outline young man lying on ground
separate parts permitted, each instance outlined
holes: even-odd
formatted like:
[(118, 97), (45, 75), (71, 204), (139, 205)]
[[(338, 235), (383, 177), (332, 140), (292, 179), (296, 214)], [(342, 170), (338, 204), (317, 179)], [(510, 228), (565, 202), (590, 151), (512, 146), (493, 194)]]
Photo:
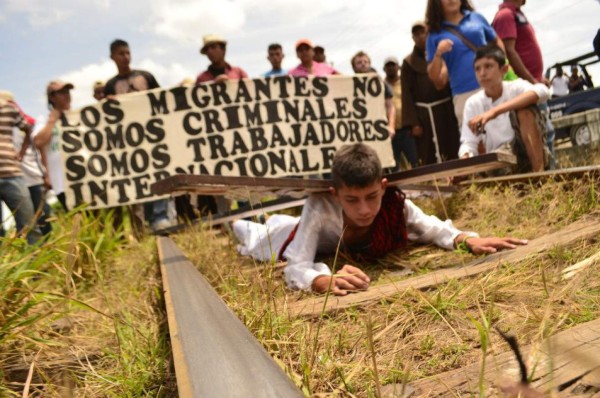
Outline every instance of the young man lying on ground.
[(494, 237), (482, 238), (474, 232), (463, 232), (455, 228), (449, 219), (444, 222), (434, 216), (426, 215), (399, 190), (394, 187), (387, 188), (387, 180), (382, 177), (382, 167), (375, 150), (363, 144), (355, 144), (342, 147), (337, 151), (332, 164), (333, 187), (329, 188), (329, 193), (312, 194), (307, 199), (300, 218), (283, 215), (273, 215), (264, 225), (242, 220), (234, 222), (233, 231), (241, 243), (238, 248), (243, 255), (249, 255), (261, 261), (269, 261), (275, 256), (288, 261), (284, 274), (289, 287), (295, 289), (309, 289), (319, 293), (326, 292), (331, 283), (332, 293), (344, 296), (347, 292), (369, 288), (370, 278), (357, 267), (345, 265), (334, 275), (325, 263), (315, 263), (316, 253), (333, 254), (338, 248), (358, 258), (371, 259), (381, 257), (391, 251), (405, 247), (409, 240), (425, 243), (432, 243), (450, 250), (462, 243), (475, 254), (490, 253), (527, 244), (527, 240)]
[[(545, 122), (536, 104), (545, 102), (549, 94), (548, 88), (542, 84), (532, 84), (524, 80), (503, 81), (503, 77), (509, 68), (505, 61), (505, 53), (493, 43), (479, 49), (476, 53), (474, 64), (477, 79), (482, 89), (467, 100), (464, 111), (459, 157), (465, 158), (486, 152), (505, 150), (511, 151), (517, 155), (518, 162), (517, 167), (519, 172), (543, 171), (545, 166)], [(485, 151), (479, 149), (480, 142), (485, 146)]]

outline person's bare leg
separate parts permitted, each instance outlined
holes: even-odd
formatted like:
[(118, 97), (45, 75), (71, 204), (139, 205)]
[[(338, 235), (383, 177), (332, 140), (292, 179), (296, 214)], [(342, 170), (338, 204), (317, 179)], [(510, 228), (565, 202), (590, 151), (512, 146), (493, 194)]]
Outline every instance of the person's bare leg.
[(544, 156), (542, 139), (536, 120), (536, 116), (532, 110), (528, 109), (522, 109), (517, 111), (517, 119), (518, 119), (521, 136), (522, 141), (531, 164), (533, 172), (544, 171)]

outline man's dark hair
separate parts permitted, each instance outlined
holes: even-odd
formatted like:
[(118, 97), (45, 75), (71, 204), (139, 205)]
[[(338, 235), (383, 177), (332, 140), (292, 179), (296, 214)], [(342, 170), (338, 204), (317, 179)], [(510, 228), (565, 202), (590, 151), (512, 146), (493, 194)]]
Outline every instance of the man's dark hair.
[(268, 51), (282, 50), (282, 46), (281, 45), (277, 43), (273, 43), (268, 46)]
[(125, 41), (121, 39), (115, 39), (110, 45), (110, 53), (113, 54), (118, 48), (123, 47), (129, 47), (128, 43)]
[[(441, 0), (428, 0), (426, 11), (426, 23), (427, 27), (430, 32), (437, 32), (441, 31), (442, 27), (442, 23), (444, 20), (443, 8), (442, 7)], [(474, 11), (474, 8), (470, 1), (471, 0), (461, 0), (461, 11), (469, 10), (470, 11)]]
[(501, 68), (506, 64), (506, 58), (505, 54), (499, 46), (492, 42), (485, 46), (478, 48), (475, 54), (474, 62), (480, 59), (485, 58), (490, 58), (494, 60), (498, 63)]
[(361, 143), (350, 145), (344, 145), (337, 151), (334, 157), (332, 167), (332, 176), (334, 188), (338, 189), (342, 186), (364, 188), (382, 179), (383, 172), (380, 160), (374, 149)]

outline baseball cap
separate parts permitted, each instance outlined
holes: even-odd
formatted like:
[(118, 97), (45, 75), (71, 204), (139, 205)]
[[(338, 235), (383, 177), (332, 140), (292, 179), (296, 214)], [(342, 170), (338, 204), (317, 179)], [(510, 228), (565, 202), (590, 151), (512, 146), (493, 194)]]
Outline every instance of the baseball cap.
[(390, 56), (386, 58), (385, 58), (384, 62), (384, 66), (388, 64), (389, 63), (393, 63), (397, 65), (399, 64), (398, 58), (394, 56)]
[(53, 80), (48, 84), (47, 89), (47, 95), (50, 95), (57, 91), (59, 91), (66, 88), (70, 90), (74, 88), (74, 84), (64, 82), (60, 80)]
[(411, 33), (413, 33), (419, 28), (427, 29), (425, 22), (423, 21), (417, 21), (413, 23), (411, 29)]
[(314, 46), (311, 40), (304, 38), (305, 39), (300, 39), (296, 42), (295, 47), (295, 49), (298, 49), (298, 47), (304, 44), (311, 48), (314, 48)]

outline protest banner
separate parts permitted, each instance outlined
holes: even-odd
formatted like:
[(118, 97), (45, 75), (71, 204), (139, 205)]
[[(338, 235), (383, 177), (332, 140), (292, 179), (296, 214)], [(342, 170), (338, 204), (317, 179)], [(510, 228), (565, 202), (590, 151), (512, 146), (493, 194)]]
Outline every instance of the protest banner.
[(364, 142), (378, 151), (384, 167), (394, 166), (386, 118), (383, 81), (375, 74), (366, 75), (306, 78), (278, 77), (233, 81), (189, 87), (175, 87), (128, 94), (69, 112), (62, 118), (60, 135), (63, 164), (65, 172), (65, 190), (68, 206), (87, 202), (92, 209), (146, 202), (158, 198), (150, 193), (150, 184), (176, 174), (202, 174), (232, 176), (276, 177), (320, 174), (330, 169), (333, 153), (344, 143)]

